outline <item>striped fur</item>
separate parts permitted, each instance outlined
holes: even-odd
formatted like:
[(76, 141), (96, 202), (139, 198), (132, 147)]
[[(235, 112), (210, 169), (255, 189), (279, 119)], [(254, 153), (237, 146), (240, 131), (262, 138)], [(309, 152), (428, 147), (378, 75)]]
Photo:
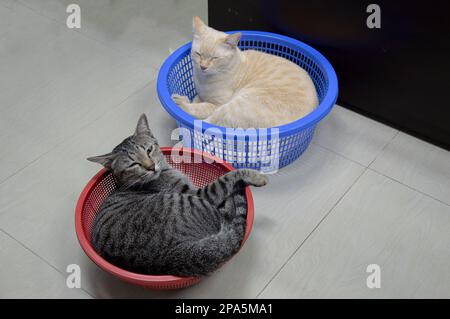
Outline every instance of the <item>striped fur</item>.
[(170, 167), (165, 160), (149, 128), (144, 114), (140, 119), (135, 134), (126, 139), (109, 154), (88, 159), (100, 163), (112, 171), (119, 187), (103, 203), (96, 217), (92, 232), (91, 239), (94, 248), (103, 258), (120, 267), (138, 273), (159, 275), (164, 274), (183, 276), (203, 276), (213, 271), (238, 251), (244, 237), (246, 224), (246, 201), (244, 191), (246, 185), (262, 186), (267, 183), (266, 177), (252, 170), (240, 170), (229, 172), (203, 188), (197, 188), (180, 172)]

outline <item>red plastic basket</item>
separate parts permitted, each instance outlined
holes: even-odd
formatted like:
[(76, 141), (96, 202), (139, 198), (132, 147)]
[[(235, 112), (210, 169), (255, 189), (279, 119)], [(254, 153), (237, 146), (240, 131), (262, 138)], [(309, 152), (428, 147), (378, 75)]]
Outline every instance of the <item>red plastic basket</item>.
[[(102, 169), (87, 183), (78, 200), (75, 213), (75, 226), (78, 239), (82, 248), (90, 259), (102, 269), (116, 277), (129, 283), (157, 290), (178, 289), (187, 287), (197, 283), (202, 279), (195, 277), (180, 277), (169, 275), (146, 275), (135, 273), (122, 269), (111, 264), (96, 253), (90, 242), (92, 226), (99, 208), (104, 200), (116, 187), (113, 177), (110, 171)], [(173, 167), (181, 171), (189, 177), (196, 186), (201, 187), (211, 182), (220, 176), (234, 169), (231, 165), (212, 155), (191, 149), (175, 149), (168, 147), (163, 147), (161, 149), (166, 158), (167, 162)], [(254, 214), (254, 209), (252, 196), (249, 186), (245, 190), (247, 202), (247, 219), (246, 230), (243, 245), (249, 236), (253, 224)], [(181, 154), (184, 160), (180, 162), (180, 158), (170, 156), (173, 150), (175, 154)], [(199, 158), (204, 158), (200, 164), (193, 161)]]

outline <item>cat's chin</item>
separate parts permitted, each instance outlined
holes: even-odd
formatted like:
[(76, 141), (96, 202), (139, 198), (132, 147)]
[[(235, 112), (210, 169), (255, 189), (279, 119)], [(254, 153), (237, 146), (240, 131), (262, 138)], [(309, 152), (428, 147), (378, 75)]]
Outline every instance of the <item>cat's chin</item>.
[(217, 71), (211, 69), (201, 70), (201, 69), (197, 67), (196, 70), (197, 75), (204, 76), (209, 76), (217, 74), (219, 72), (215, 72)]
[(157, 170), (153, 175), (152, 174), (151, 181), (153, 181), (159, 178), (160, 174), (161, 174), (161, 170)]
[(157, 171), (156, 169), (152, 175), (147, 177), (144, 181), (144, 184), (147, 184), (152, 182), (158, 179), (161, 173), (161, 170), (158, 169)]
[(139, 190), (143, 188), (157, 180), (160, 176), (161, 172), (161, 170), (157, 170), (150, 176), (146, 176), (134, 181), (135, 182), (127, 183), (119, 183), (122, 185), (126, 185), (126, 188), (130, 189)]

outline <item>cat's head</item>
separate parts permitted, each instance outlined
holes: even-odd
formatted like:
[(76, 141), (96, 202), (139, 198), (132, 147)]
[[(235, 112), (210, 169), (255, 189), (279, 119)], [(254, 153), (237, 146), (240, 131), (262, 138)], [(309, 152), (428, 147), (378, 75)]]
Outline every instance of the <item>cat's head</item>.
[(86, 158), (87, 160), (98, 163), (111, 170), (116, 180), (120, 185), (125, 187), (138, 186), (146, 184), (153, 180), (158, 178), (162, 169), (167, 165), (163, 154), (160, 149), (157, 141), (150, 130), (146, 116), (143, 113), (140, 117), (134, 134), (128, 137), (117, 146), (109, 153), (104, 155)]
[(231, 35), (216, 30), (208, 26), (198, 17), (193, 17), (193, 39), (191, 53), (191, 58), (195, 68), (201, 73), (206, 74), (217, 74), (229, 68), (239, 50), (237, 47), (242, 33), (229, 34)]

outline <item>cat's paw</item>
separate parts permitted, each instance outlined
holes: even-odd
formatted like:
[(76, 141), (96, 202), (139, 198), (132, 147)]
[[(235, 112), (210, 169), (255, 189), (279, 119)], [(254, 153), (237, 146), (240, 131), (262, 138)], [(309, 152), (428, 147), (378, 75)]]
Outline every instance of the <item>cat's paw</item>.
[(268, 182), (268, 178), (264, 175), (254, 170), (245, 170), (243, 179), (245, 183), (252, 186), (259, 187), (265, 186)]
[(180, 106), (184, 106), (184, 104), (187, 104), (191, 102), (187, 96), (182, 96), (178, 94), (172, 94), (172, 96), (171, 96), (175, 103)]

